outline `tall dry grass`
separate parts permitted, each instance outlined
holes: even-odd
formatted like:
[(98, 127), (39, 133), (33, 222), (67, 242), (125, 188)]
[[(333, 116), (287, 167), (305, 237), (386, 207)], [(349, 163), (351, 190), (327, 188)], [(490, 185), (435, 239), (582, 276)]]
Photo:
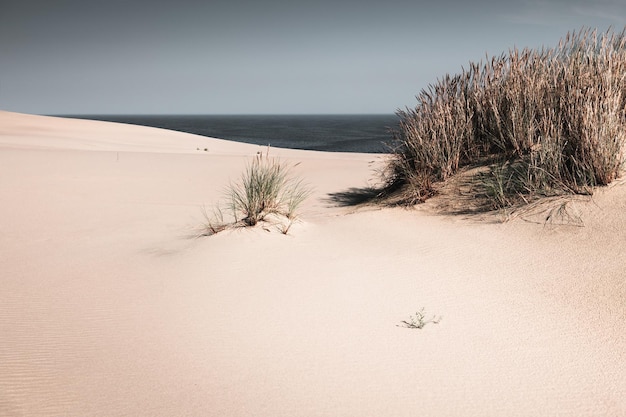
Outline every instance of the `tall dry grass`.
[(458, 75), (447, 75), (420, 92), (415, 108), (398, 111), (399, 125), (393, 133), (395, 141), (400, 144), (387, 168), (388, 190), (400, 188), (406, 203), (421, 202), (436, 193), (436, 185), (445, 181), (464, 167), (485, 164), (493, 168), (480, 176), (486, 193), (492, 200), (494, 208), (503, 207), (542, 196), (566, 193), (590, 194), (593, 187), (608, 184), (619, 176), (623, 166), (626, 137), (626, 32), (616, 33), (609, 31), (599, 36), (595, 30), (583, 29), (569, 34), (554, 48), (511, 50), (506, 54), (471, 64)]

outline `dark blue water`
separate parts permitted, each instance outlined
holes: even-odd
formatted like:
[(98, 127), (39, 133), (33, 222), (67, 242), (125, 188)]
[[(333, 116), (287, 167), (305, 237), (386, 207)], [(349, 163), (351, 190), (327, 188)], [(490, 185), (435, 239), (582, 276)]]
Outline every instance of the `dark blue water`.
[(392, 136), (388, 130), (397, 126), (398, 118), (394, 115), (223, 115), (219, 116), (213, 115), (82, 115), (69, 117), (117, 122), (156, 127), (242, 142), (286, 148), (341, 152), (388, 153), (392, 145)]

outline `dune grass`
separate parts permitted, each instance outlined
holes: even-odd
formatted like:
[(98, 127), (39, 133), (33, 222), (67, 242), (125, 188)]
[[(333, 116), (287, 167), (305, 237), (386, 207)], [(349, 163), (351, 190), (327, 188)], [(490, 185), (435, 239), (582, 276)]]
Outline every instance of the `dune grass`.
[(412, 329), (422, 329), (426, 325), (430, 323), (434, 324), (438, 324), (442, 319), (441, 315), (438, 317), (434, 315), (429, 319), (427, 319), (423, 307), (420, 311), (416, 312), (415, 316), (410, 316), (409, 321), (405, 320), (401, 321), (401, 325), (397, 325), (397, 327), (402, 327)]
[[(291, 175), (289, 166), (277, 159), (269, 157), (269, 150), (266, 154), (260, 153), (247, 165), (238, 182), (231, 182), (224, 193), (228, 203), (226, 209), (216, 206), (211, 217), (205, 213), (206, 223), (206, 234), (215, 234), (228, 228), (241, 226), (246, 227), (254, 226), (266, 220), (268, 216), (283, 217), (287, 222), (281, 222), (280, 230), (286, 235), (296, 217), (298, 208), (311, 192), (310, 188), (304, 184), (303, 180)], [(224, 210), (233, 218), (232, 222), (225, 222)]]
[(422, 202), (437, 193), (438, 186), (464, 168), (483, 165), (490, 169), (476, 177), (493, 210), (528, 203), (542, 197), (569, 194), (591, 194), (594, 187), (608, 184), (619, 176), (623, 170), (626, 138), (626, 32), (616, 34), (611, 30), (599, 36), (595, 30), (584, 29), (570, 33), (554, 48), (511, 50), (506, 54), (470, 64), (455, 76), (447, 75), (418, 94), (416, 107), (397, 111), (400, 121), (392, 136), (399, 145), (388, 164), (385, 175), (387, 193), (400, 194), (403, 202), (409, 204)]

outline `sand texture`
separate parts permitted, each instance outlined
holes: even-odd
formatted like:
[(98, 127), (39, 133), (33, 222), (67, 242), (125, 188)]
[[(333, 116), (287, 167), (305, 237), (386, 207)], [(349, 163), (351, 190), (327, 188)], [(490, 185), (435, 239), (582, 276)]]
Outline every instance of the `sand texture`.
[[(479, 218), (438, 214), (430, 203), (414, 209), (346, 207), (346, 198), (376, 181), (375, 170), (384, 164), (385, 155), (349, 154), (273, 149), (269, 152), (297, 165), (294, 169), (314, 190), (287, 236), (272, 227), (230, 230), (210, 237), (198, 237), (203, 220), (202, 207), (216, 204), (229, 181), (235, 179), (261, 147), (150, 128), (0, 112), (0, 416), (220, 416), (314, 417), (517, 416), (626, 416), (626, 185), (618, 183), (575, 205), (584, 227), (550, 224), (519, 218), (501, 224), (494, 215)], [(421, 309), (429, 316), (442, 316), (441, 322), (417, 330), (398, 326)]]

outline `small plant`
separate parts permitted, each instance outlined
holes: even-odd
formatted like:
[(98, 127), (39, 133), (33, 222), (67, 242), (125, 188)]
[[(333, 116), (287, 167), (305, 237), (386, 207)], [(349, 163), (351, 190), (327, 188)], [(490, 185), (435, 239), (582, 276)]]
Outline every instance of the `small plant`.
[(228, 226), (224, 219), (223, 213), (220, 206), (214, 207), (212, 215), (208, 214), (205, 207), (202, 207), (202, 213), (205, 220), (203, 227), (204, 231), (203, 235), (212, 235), (220, 232), (226, 229)]
[(219, 206), (215, 209), (212, 218), (205, 214), (206, 224), (206, 234), (211, 235), (231, 227), (244, 226), (242, 227), (255, 226), (269, 217), (283, 217), (287, 219), (287, 225), (280, 229), (283, 234), (287, 233), (296, 217), (297, 210), (303, 201), (310, 195), (311, 191), (301, 179), (291, 176), (287, 165), (277, 159), (269, 158), (269, 151), (264, 154), (259, 152), (246, 168), (239, 181), (229, 185), (225, 191), (225, 195), (228, 200), (228, 209), (233, 219), (232, 223), (225, 223), (222, 210)]
[(438, 317), (434, 316), (430, 319), (426, 320), (426, 317), (424, 313), (424, 307), (420, 311), (416, 312), (415, 316), (410, 316), (409, 321), (401, 321), (402, 325), (397, 325), (397, 327), (403, 327), (413, 329), (422, 329), (425, 325), (430, 323), (437, 324), (441, 321), (442, 317), (440, 316)]

